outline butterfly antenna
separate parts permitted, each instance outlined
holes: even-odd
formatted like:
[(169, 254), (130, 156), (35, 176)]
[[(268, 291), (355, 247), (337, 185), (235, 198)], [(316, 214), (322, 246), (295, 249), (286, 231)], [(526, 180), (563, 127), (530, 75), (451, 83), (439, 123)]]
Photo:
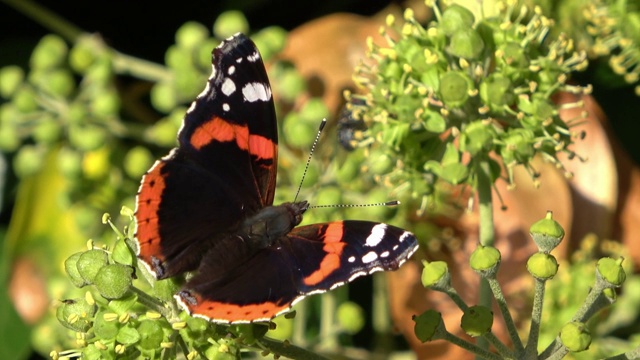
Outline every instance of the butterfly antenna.
[(309, 209), (314, 208), (342, 208), (363, 207), (386, 206), (396, 206), (400, 204), (400, 201), (396, 200), (391, 201), (366, 204), (345, 204), (323, 205), (311, 205), (307, 208)]
[(295, 203), (296, 201), (307, 173), (310, 163), (312, 157), (324, 127), (325, 127), (327, 120), (323, 119), (319, 127), (314, 141), (311, 148), (306, 164), (302, 177), (300, 182), (293, 202)]

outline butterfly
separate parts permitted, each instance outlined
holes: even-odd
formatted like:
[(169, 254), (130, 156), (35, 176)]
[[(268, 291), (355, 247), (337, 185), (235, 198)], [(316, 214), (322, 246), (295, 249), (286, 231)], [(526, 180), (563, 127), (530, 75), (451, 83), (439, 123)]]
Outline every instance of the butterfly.
[(154, 164), (142, 179), (136, 199), (137, 256), (159, 280), (190, 272), (195, 273), (175, 296), (178, 303), (191, 314), (218, 323), (246, 323), (267, 321), (287, 311), (305, 296), (324, 292), (376, 271), (398, 269), (418, 248), (417, 240), (412, 233), (383, 223), (344, 220), (297, 227), (310, 204), (304, 201), (273, 205), (276, 181), (278, 149), (277, 124), (271, 88), (261, 56), (253, 42), (243, 34), (235, 34), (213, 50), (212, 73), (205, 87), (188, 109), (178, 134), (178, 146)]

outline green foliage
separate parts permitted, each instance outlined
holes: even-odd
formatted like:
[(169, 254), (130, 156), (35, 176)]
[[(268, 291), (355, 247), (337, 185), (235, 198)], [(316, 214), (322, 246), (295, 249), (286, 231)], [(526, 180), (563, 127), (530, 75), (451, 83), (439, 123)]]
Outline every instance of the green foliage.
[[(375, 144), (402, 166), (381, 178), (381, 182), (396, 186), (406, 182), (418, 174), (426, 175), (427, 186), (422, 193), (412, 193), (413, 197), (433, 199), (438, 178), (452, 185), (467, 184), (476, 189), (480, 167), (489, 161), (490, 154), (500, 154), (499, 161), (508, 176), (508, 181), (513, 184), (512, 171), (515, 166), (524, 165), (535, 175), (529, 163), (538, 154), (561, 166), (556, 156), (561, 152), (574, 156), (569, 146), (579, 134), (570, 130), (572, 121), (562, 122), (552, 98), (558, 92), (587, 93), (591, 90), (567, 84), (571, 72), (583, 70), (587, 64), (585, 52), (575, 52), (572, 41), (564, 36), (544, 40), (553, 23), (538, 11), (532, 12), (514, 2), (503, 3), (502, 14), (477, 20), (470, 11), (460, 6), (450, 6), (441, 14), (438, 8), (434, 8), (437, 20), (425, 26), (416, 21), (410, 8), (405, 12), (403, 24), (391, 16), (387, 17), (387, 28), (380, 30), (386, 41), (385, 45), (375, 44), (369, 39), (367, 54), (371, 61), (361, 64), (356, 70), (355, 81), (366, 90), (365, 95), (347, 94), (355, 117), (364, 120), (369, 127), (362, 142)], [(498, 178), (499, 171), (492, 171), (492, 181)]]

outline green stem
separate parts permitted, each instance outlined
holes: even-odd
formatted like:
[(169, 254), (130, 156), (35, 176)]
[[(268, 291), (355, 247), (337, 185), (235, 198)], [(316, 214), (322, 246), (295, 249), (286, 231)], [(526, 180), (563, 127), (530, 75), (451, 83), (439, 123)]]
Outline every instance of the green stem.
[(636, 359), (640, 358), (640, 347), (638, 347), (623, 354), (622, 354), (608, 358), (606, 359), (611, 360), (625, 360)]
[(446, 331), (442, 338), (442, 339), (451, 343), (459, 347), (475, 354), (481, 358), (491, 360), (500, 360), (503, 358), (496, 354), (492, 353), (485, 349), (477, 345), (471, 343)]
[(164, 304), (159, 300), (149, 295), (143, 291), (139, 289), (134, 286), (131, 286), (130, 290), (137, 295), (138, 301), (146, 307), (163, 315), (165, 318), (170, 319), (172, 314)]
[(75, 42), (77, 39), (83, 32), (82, 30), (46, 8), (30, 0), (1, 0), (11, 7), (53, 32), (59, 34), (70, 42)]
[(336, 312), (337, 303), (336, 298), (336, 292), (327, 292), (321, 298), (321, 308), (320, 331), (320, 342), (319, 347), (325, 351), (335, 351), (338, 343), (334, 329), (334, 315)]
[(515, 323), (512, 318), (507, 305), (506, 300), (501, 290), (500, 285), (495, 278), (488, 279), (488, 281), (499, 308), (502, 314), (510, 337), (513, 344), (515, 348), (516, 354), (519, 358), (523, 354), (524, 350), (524, 347), (518, 335), (517, 330)]
[[(479, 202), (479, 241), (482, 246), (493, 246), (495, 242), (492, 196), (492, 185), (490, 177), (490, 167), (489, 163), (486, 159), (485, 161), (480, 162), (476, 172), (477, 176), (477, 190)], [(481, 277), (479, 287), (479, 304), (491, 309), (491, 292), (485, 279)], [(485, 338), (478, 338), (478, 344), (484, 348), (488, 348)]]
[(531, 321), (529, 335), (525, 351), (525, 359), (532, 359), (536, 358), (539, 336), (543, 305), (545, 290), (545, 280), (535, 278), (535, 288)]
[(275, 340), (267, 338), (262, 338), (259, 343), (267, 350), (271, 352), (280, 356), (292, 359), (324, 360), (327, 360), (327, 358), (315, 353), (309, 351), (291, 344), (288, 342), (282, 342)]

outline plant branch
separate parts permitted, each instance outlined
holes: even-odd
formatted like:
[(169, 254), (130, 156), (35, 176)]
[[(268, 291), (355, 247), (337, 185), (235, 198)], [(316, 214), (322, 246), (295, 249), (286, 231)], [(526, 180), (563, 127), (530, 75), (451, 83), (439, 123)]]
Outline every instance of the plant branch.
[(283, 342), (267, 338), (262, 338), (259, 342), (263, 347), (265, 349), (275, 354), (289, 358), (294, 359), (321, 360), (327, 360), (327, 358), (317, 354), (291, 344), (287, 341)]
[(529, 334), (525, 351), (525, 359), (534, 359), (537, 351), (542, 313), (545, 290), (545, 281), (540, 279), (535, 278), (535, 285), (532, 315)]

